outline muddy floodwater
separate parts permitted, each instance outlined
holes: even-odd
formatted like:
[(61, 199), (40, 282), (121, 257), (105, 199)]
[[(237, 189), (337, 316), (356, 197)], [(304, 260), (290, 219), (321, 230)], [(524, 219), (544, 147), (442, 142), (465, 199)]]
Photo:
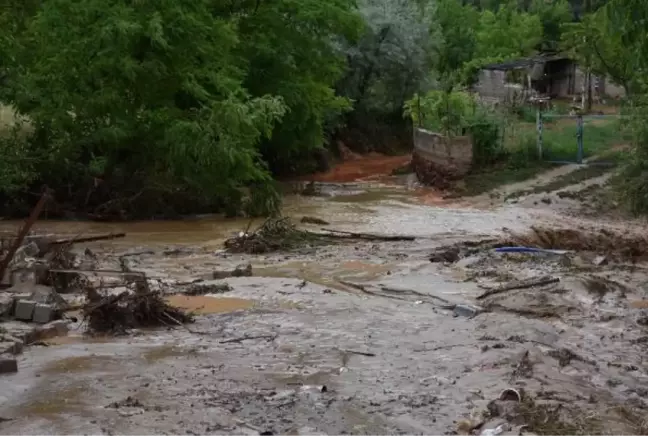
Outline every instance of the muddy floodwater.
[[(144, 271), (150, 279), (173, 287), (200, 279), (209, 282), (213, 272), (251, 263), (253, 276), (222, 279), (231, 287), (222, 293), (196, 296), (169, 295), (168, 302), (197, 314), (196, 322), (185, 327), (136, 331), (125, 337), (84, 338), (82, 322), (74, 323), (70, 336), (27, 348), (19, 358), (19, 373), (0, 376), (0, 434), (477, 434), (496, 418), (507, 423), (508, 434), (635, 433), (647, 431), (648, 373), (648, 291), (645, 264), (595, 261), (596, 252), (568, 257), (502, 254), (489, 250), (447, 262), (430, 262), (430, 255), (441, 246), (500, 237), (506, 232), (524, 232), (532, 226), (599, 226), (603, 223), (563, 214), (558, 208), (445, 200), (432, 191), (420, 190), (401, 177), (385, 182), (321, 183), (318, 196), (288, 195), (284, 213), (298, 221), (304, 216), (315, 216), (339, 230), (416, 236), (412, 242), (349, 241), (261, 255), (229, 254), (222, 249), (223, 240), (259, 222), (205, 216), (176, 222), (104, 223), (39, 222), (33, 232), (63, 234), (127, 232), (127, 238), (78, 246), (76, 250), (92, 249), (108, 268), (126, 253), (131, 270)], [(540, 288), (521, 289), (478, 299), (485, 289), (540, 275), (558, 276), (559, 283)], [(514, 388), (526, 399), (510, 414), (498, 399), (506, 388)], [(16, 223), (2, 222), (0, 230), (12, 231)], [(321, 225), (303, 224), (304, 228), (319, 229)]]

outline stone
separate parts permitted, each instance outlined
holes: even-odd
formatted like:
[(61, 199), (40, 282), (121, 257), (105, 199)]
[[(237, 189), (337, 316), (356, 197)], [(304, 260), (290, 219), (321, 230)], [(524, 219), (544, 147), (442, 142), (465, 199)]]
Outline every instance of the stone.
[(483, 311), (482, 307), (461, 304), (454, 306), (453, 315), (456, 317), (460, 316), (465, 317), (472, 318)]
[(34, 306), (32, 321), (39, 324), (45, 324), (49, 322), (54, 318), (55, 314), (55, 307), (50, 304), (36, 303), (35, 308)]
[(12, 337), (8, 335), (3, 335), (5, 336), (0, 337), (0, 354), (6, 354), (4, 353), (13, 354), (19, 354), (23, 352), (24, 342), (20, 339)]
[(7, 318), (12, 316), (13, 314), (15, 301), (14, 296), (6, 294), (2, 294), (0, 297), (0, 318)]
[(17, 363), (16, 359), (1, 357), (0, 358), (0, 374), (16, 373), (18, 370)]
[(47, 286), (41, 285), (33, 285), (32, 288), (32, 292), (30, 300), (34, 301), (41, 304), (55, 305), (61, 307), (67, 305), (66, 300), (62, 297), (52, 288)]
[(15, 306), (15, 318), (19, 320), (27, 321), (31, 321), (33, 316), (34, 310), (36, 306), (36, 302), (31, 300), (17, 300)]
[(62, 336), (66, 336), (69, 330), (68, 321), (62, 320), (56, 320), (48, 323), (42, 326), (35, 328), (29, 335), (29, 339), (27, 342), (31, 343), (34, 342), (47, 340), (55, 337)]

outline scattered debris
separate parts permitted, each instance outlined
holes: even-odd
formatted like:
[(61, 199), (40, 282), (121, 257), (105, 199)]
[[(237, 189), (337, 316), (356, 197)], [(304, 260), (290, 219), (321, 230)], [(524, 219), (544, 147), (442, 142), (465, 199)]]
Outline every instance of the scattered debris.
[(226, 283), (218, 282), (220, 283), (198, 283), (190, 285), (182, 294), (189, 296), (194, 296), (210, 294), (220, 294), (232, 291), (232, 287)]
[(456, 317), (462, 316), (463, 317), (472, 318), (483, 311), (483, 309), (479, 307), (461, 304), (459, 304), (454, 307), (453, 311), (453, 315)]
[(8, 358), (0, 356), (0, 374), (4, 374), (15, 373), (18, 371), (18, 368), (16, 359), (10, 358)]
[(235, 253), (261, 254), (281, 250), (290, 250), (307, 244), (326, 244), (340, 239), (378, 241), (415, 241), (415, 236), (399, 235), (382, 235), (366, 233), (360, 233), (329, 229), (321, 229), (326, 233), (321, 233), (298, 229), (288, 217), (267, 219), (257, 230), (250, 233), (241, 231), (238, 236), (225, 240), (225, 248), (229, 251)]
[(512, 234), (501, 243), (508, 245), (513, 245), (535, 247), (549, 249), (559, 249), (577, 251), (586, 251), (605, 254), (609, 256), (614, 256), (624, 259), (639, 260), (648, 258), (648, 237), (640, 234), (622, 233), (616, 233), (606, 229), (601, 229), (597, 231), (589, 231), (569, 229), (559, 229), (533, 226), (528, 234)]
[(212, 274), (212, 278), (217, 280), (232, 277), (248, 277), (252, 276), (252, 268), (251, 264), (248, 264), (244, 267), (240, 266), (232, 270), (214, 271)]
[(488, 289), (487, 291), (480, 295), (476, 297), (479, 300), (483, 299), (487, 297), (508, 291), (513, 290), (524, 289), (539, 286), (543, 286), (551, 284), (557, 283), (561, 280), (559, 278), (548, 276), (541, 276), (543, 277), (532, 278), (524, 280), (512, 282), (492, 289)]
[(87, 293), (89, 302), (83, 307), (83, 315), (87, 323), (87, 331), (92, 334), (100, 333), (117, 335), (122, 334), (133, 328), (163, 326), (176, 326), (193, 321), (193, 317), (181, 310), (171, 306), (163, 299), (160, 292), (133, 293), (126, 291), (116, 295), (101, 296), (95, 291)]
[(341, 350), (346, 353), (360, 355), (370, 357), (375, 357), (376, 355), (375, 353), (352, 350), (344, 349), (346, 350)]
[(330, 223), (322, 219), (315, 217), (305, 216), (301, 218), (300, 222), (305, 224), (324, 225), (330, 225)]
[(234, 343), (238, 343), (242, 342), (246, 340), (265, 339), (268, 341), (272, 341), (272, 340), (276, 339), (277, 335), (257, 335), (255, 336), (251, 335), (247, 335), (239, 338), (234, 338), (225, 340), (218, 342), (221, 344)]
[(267, 219), (257, 230), (250, 233), (245, 232), (225, 241), (225, 247), (228, 251), (236, 253), (261, 254), (283, 249), (287, 250), (314, 240), (313, 234), (296, 228), (289, 218)]

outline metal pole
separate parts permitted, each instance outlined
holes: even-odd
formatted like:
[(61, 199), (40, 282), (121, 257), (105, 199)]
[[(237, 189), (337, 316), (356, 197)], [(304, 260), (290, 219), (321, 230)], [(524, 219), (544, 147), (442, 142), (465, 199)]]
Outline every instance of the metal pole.
[(577, 143), (578, 147), (577, 152), (577, 164), (581, 164), (583, 160), (584, 154), (583, 138), (584, 128), (583, 118), (580, 114), (577, 119)]
[(543, 159), (543, 123), (540, 106), (539, 108), (538, 106), (536, 114), (537, 136), (537, 149), (539, 161)]

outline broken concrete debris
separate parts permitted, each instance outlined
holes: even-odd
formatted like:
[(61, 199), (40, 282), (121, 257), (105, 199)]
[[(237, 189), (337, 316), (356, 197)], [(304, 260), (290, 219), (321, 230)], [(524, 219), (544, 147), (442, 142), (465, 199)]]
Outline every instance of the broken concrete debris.
[(16, 304), (14, 315), (16, 319), (24, 321), (30, 321), (32, 320), (36, 304), (36, 302), (32, 300), (18, 300)]
[(4, 374), (15, 373), (18, 371), (17, 363), (16, 359), (1, 357), (0, 355), (0, 374)]

